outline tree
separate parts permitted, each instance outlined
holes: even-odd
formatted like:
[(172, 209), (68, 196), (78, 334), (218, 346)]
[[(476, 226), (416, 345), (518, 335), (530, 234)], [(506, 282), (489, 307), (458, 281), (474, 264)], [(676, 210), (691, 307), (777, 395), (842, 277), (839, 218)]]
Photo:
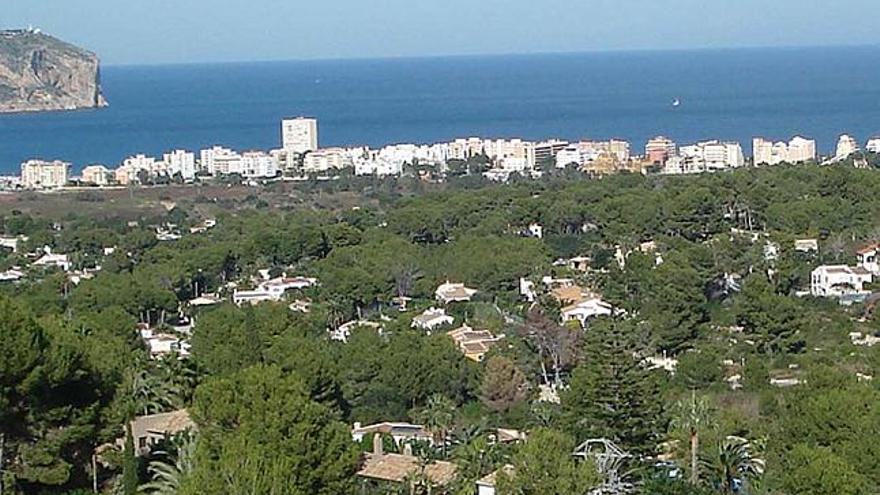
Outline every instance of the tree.
[(454, 403), (444, 396), (440, 394), (433, 394), (428, 400), (425, 406), (418, 414), (419, 419), (429, 431), (433, 433), (435, 441), (440, 443), (443, 456), (446, 457), (447, 451), (448, 433), (454, 423), (455, 417), (455, 407)]
[(698, 467), (699, 445), (699, 433), (712, 424), (712, 411), (708, 400), (704, 397), (697, 398), (696, 392), (692, 391), (690, 398), (678, 401), (674, 407), (672, 413), (671, 427), (687, 432), (690, 442), (690, 473), (689, 480), (691, 484), (696, 485), (699, 479)]
[(764, 460), (757, 457), (751, 444), (745, 439), (737, 437), (728, 437), (720, 442), (716, 449), (702, 459), (702, 465), (704, 472), (704, 478), (711, 487), (723, 494), (729, 494), (740, 493), (742, 489), (746, 488), (759, 481), (764, 472)]
[(849, 463), (835, 454), (830, 449), (811, 447), (800, 443), (784, 457), (784, 466), (781, 471), (781, 488), (788, 493), (795, 493), (801, 495), (823, 495), (827, 494), (848, 495), (855, 495), (867, 493), (874, 493), (878, 490), (864, 475), (860, 473)]
[(497, 478), (498, 495), (588, 495), (599, 483), (599, 477), (595, 466), (589, 461), (578, 460), (572, 454), (576, 446), (573, 439), (561, 432), (541, 428), (532, 432), (528, 441), (512, 456), (510, 468), (501, 470)]
[(480, 396), (485, 405), (490, 409), (497, 412), (505, 412), (515, 405), (527, 399), (529, 392), (525, 377), (512, 360), (501, 356), (493, 356), (487, 362), (482, 384), (480, 390)]
[(138, 492), (153, 495), (177, 495), (188, 476), (190, 476), (194, 468), (196, 441), (195, 437), (189, 434), (186, 434), (174, 441), (174, 452), (162, 453), (157, 455), (167, 455), (167, 460), (156, 459), (150, 462), (147, 468), (151, 480), (139, 487)]
[(639, 327), (631, 321), (617, 321), (606, 319), (598, 321), (591, 327), (586, 339), (583, 363), (576, 368), (572, 377), (570, 388), (561, 395), (564, 420), (568, 431), (581, 441), (591, 438), (605, 438), (613, 441), (627, 451), (635, 455), (653, 453), (660, 435), (665, 430), (658, 384), (652, 372), (645, 367), (636, 356), (640, 355), (638, 340)]
[(292, 374), (285, 374), (279, 367), (258, 365), (229, 375), (208, 380), (197, 389), (193, 409), (193, 416), (199, 426), (199, 442), (193, 471), (184, 484), (183, 494), (270, 493), (330, 495), (349, 492), (358, 461), (357, 447), (351, 442), (349, 428), (339, 420), (334, 412), (310, 399), (306, 387), (300, 378)]
[(122, 489), (123, 495), (136, 495), (139, 483), (139, 464), (135, 449), (134, 441), (130, 422), (126, 422), (125, 431), (125, 438), (123, 450), (122, 475)]

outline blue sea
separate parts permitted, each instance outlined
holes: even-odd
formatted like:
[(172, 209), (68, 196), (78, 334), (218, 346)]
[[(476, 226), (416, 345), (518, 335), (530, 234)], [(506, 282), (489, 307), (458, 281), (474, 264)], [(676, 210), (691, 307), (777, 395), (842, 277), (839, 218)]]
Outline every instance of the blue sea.
[[(279, 121), (286, 116), (310, 115), (319, 118), (321, 146), (368, 144), (372, 146), (404, 142), (427, 143), (468, 136), (577, 139), (618, 137), (630, 140), (637, 151), (653, 135), (663, 134), (683, 143), (709, 138), (740, 140), (748, 152), (753, 135), (785, 140), (798, 133), (818, 140), (821, 151), (832, 150), (840, 133), (850, 133), (864, 141), (880, 130), (880, 47), (767, 49), (617, 52), (576, 54), (149, 66), (111, 66), (103, 68), (103, 87), (111, 106), (102, 110), (0, 116), (0, 173), (15, 173), (22, 161), (30, 158), (63, 159), (74, 163), (76, 169), (91, 163), (116, 164), (135, 152), (158, 155), (175, 147), (196, 150), (219, 143), (237, 149), (271, 149), (280, 145)], [(682, 101), (678, 109), (672, 106), (674, 98)]]

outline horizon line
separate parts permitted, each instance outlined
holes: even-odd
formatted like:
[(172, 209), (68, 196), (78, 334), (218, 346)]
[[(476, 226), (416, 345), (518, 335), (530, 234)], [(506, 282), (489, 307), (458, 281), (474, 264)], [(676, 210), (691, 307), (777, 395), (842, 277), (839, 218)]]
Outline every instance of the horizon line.
[(861, 44), (805, 45), (749, 45), (712, 47), (712, 46), (672, 48), (634, 48), (517, 52), (498, 52), (445, 54), (407, 55), (318, 57), (312, 58), (272, 58), (248, 60), (178, 61), (138, 63), (101, 63), (101, 67), (123, 68), (169, 66), (234, 65), (287, 63), (311, 63), (426, 60), (518, 57), (593, 55), (620, 55), (646, 53), (669, 53), (714, 52), (769, 50), (773, 51), (837, 49), (880, 48), (880, 43)]

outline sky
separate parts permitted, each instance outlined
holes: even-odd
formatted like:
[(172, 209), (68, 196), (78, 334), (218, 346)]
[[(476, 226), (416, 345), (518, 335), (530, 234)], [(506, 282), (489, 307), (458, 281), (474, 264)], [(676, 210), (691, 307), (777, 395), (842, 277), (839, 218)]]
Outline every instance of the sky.
[(105, 64), (137, 64), (462, 55), (664, 49), (791, 46), (880, 45), (880, 33), (874, 20), (880, 17), (879, 0), (311, 0), (0, 0), (0, 28), (33, 26), (97, 53)]

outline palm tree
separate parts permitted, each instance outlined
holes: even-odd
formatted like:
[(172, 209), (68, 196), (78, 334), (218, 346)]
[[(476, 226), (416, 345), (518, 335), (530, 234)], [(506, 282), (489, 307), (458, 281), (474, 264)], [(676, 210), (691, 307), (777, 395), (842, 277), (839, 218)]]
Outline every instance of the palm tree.
[(425, 407), (421, 412), (419, 416), (425, 427), (433, 433), (435, 441), (440, 442), (444, 459), (446, 456), (448, 432), (454, 421), (455, 407), (454, 403), (449, 399), (441, 394), (433, 394), (428, 400)]
[(671, 426), (675, 429), (686, 432), (689, 436), (690, 442), (690, 464), (691, 470), (689, 479), (691, 484), (697, 484), (699, 479), (698, 472), (699, 435), (702, 430), (712, 425), (713, 421), (711, 406), (705, 397), (697, 398), (693, 390), (690, 399), (682, 399), (675, 404)]
[(189, 434), (185, 434), (176, 439), (177, 446), (175, 454), (167, 456), (169, 462), (158, 460), (150, 461), (147, 470), (151, 477), (151, 481), (139, 487), (139, 493), (155, 495), (176, 495), (180, 489), (183, 481), (193, 472), (196, 442), (194, 437)]
[(724, 494), (743, 493), (743, 488), (758, 481), (763, 474), (766, 461), (756, 456), (749, 441), (743, 438), (730, 436), (726, 438), (719, 444), (717, 449), (710, 457), (704, 458), (702, 464), (705, 469), (708, 481), (713, 488)]

